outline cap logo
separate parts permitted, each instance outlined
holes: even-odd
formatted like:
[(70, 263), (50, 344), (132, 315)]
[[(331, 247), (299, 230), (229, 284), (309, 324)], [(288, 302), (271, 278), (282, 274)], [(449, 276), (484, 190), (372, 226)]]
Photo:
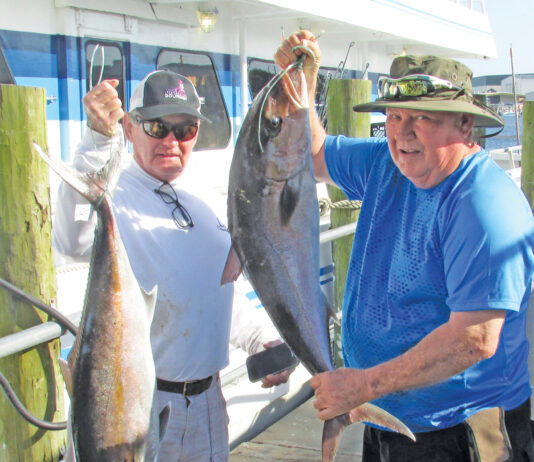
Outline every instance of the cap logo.
[(172, 88), (165, 90), (164, 97), (167, 98), (176, 98), (184, 100), (188, 101), (187, 100), (187, 95), (185, 90), (184, 85), (182, 80), (179, 80), (178, 85), (176, 88)]

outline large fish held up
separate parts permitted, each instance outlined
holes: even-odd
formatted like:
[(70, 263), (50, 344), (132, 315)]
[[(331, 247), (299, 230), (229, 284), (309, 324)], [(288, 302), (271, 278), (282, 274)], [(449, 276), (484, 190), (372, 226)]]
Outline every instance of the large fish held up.
[[(233, 244), (223, 275), (222, 284), (236, 278), (241, 267), (245, 268), (252, 285), (281, 336), (312, 375), (334, 369), (330, 348), (328, 326), (332, 311), (320, 287), (319, 276), (319, 211), (311, 155), (311, 138), (306, 83), (298, 59), (293, 67), (276, 75), (255, 98), (240, 130), (230, 170), (228, 196), (228, 220)], [(322, 441), (322, 461), (333, 461), (344, 428), (351, 423), (347, 413), (324, 422)], [(413, 434), (402, 422), (376, 406), (366, 402), (358, 409), (361, 420), (377, 424), (405, 434), (414, 440)]]
[(168, 419), (169, 408), (165, 408), (160, 419), (157, 402), (155, 369), (150, 342), (150, 329), (156, 298), (156, 287), (148, 294), (139, 285), (132, 270), (113, 215), (109, 191), (112, 190), (119, 173), (121, 143), (114, 149), (108, 162), (100, 171), (90, 174), (82, 174), (63, 163), (54, 161), (34, 143), (34, 147), (48, 164), (69, 184), (90, 202), (97, 214), (98, 219), (92, 251), (88, 280), (80, 326), (66, 365), (61, 365), (71, 400), (71, 420), (75, 452), (78, 462), (147, 462), (156, 460), (162, 431)]

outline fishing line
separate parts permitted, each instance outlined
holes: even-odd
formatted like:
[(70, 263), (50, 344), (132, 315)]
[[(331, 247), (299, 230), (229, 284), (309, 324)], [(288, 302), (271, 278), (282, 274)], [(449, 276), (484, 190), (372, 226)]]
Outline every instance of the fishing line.
[[(97, 50), (100, 49), (101, 55), (101, 65), (100, 74), (96, 86), (98, 86), (102, 81), (105, 65), (105, 48), (98, 43), (93, 50), (90, 62), (89, 77), (89, 90), (93, 90), (93, 78), (94, 64)], [(93, 211), (101, 205), (104, 199), (105, 194), (110, 194), (109, 184), (106, 185), (106, 188), (101, 188), (97, 183), (97, 186), (104, 192), (96, 205), (91, 205), (91, 209), (89, 219), (91, 218)], [(109, 172), (111, 169), (109, 160), (102, 168), (101, 171), (107, 173), (102, 175), (105, 178), (109, 178)], [(97, 151), (97, 145), (94, 136), (93, 130), (91, 128), (91, 137), (93, 144), (94, 150)], [(110, 145), (110, 159), (112, 158), (113, 150), (113, 139)], [(112, 129), (109, 134), (113, 138), (115, 133)], [(119, 149), (122, 149), (122, 143), (119, 143)]]
[[(258, 142), (260, 149), (262, 153), (264, 152), (263, 145), (261, 141), (261, 127), (263, 110), (266, 102), (269, 95), (273, 89), (279, 82), (289, 71), (293, 69), (302, 70), (304, 62), (307, 54), (303, 53), (289, 66), (271, 79), (271, 81), (266, 85), (267, 90), (262, 102), (259, 113), (260, 115), (258, 126)], [(312, 57), (315, 63), (317, 60), (316, 56), (312, 50), (308, 47), (300, 45), (293, 48), (292, 51), (294, 52), (301, 49), (307, 51)]]
[(96, 55), (97, 50), (100, 49), (101, 51), (101, 57), (102, 61), (101, 66), (100, 75), (96, 85), (100, 84), (103, 76), (104, 70), (104, 66), (105, 52), (104, 47), (103, 47), (99, 44), (97, 44), (94, 49), (91, 57), (90, 64), (89, 76), (90, 78), (89, 87), (91, 91), (93, 88), (93, 73), (94, 63)]

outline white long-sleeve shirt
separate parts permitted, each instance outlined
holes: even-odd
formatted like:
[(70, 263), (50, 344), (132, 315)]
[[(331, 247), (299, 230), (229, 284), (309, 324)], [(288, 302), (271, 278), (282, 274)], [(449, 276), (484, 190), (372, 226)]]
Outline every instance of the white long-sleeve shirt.
[[(178, 228), (171, 217), (174, 205), (164, 203), (161, 197), (153, 191), (163, 183), (144, 172), (133, 159), (122, 171), (112, 201), (115, 218), (133, 270), (141, 286), (149, 292), (157, 284), (157, 302), (151, 329), (151, 340), (157, 377), (173, 381), (198, 380), (214, 374), (228, 365), (228, 346), (230, 342), (251, 354), (263, 349), (263, 343), (279, 337), (266, 315), (252, 307), (242, 290), (234, 290), (234, 284), (220, 285), (221, 276), (231, 243), (230, 235), (220, 218), (213, 212), (212, 201), (220, 200), (215, 193), (193, 187), (180, 177), (171, 183), (182, 205), (192, 217), (195, 227), (184, 230)], [(89, 260), (94, 235), (95, 216), (88, 217), (89, 207), (86, 200), (64, 182), (59, 189), (53, 229), (53, 241), (55, 249), (62, 254)], [(74, 159), (74, 168), (84, 172), (96, 170), (105, 163), (113, 146), (120, 142), (119, 134), (110, 139), (88, 129)]]

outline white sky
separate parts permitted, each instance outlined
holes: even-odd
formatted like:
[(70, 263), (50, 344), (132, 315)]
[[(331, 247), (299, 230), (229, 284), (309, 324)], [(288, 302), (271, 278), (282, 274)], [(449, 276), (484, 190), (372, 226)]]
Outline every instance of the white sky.
[(474, 76), (505, 74), (511, 74), (510, 48), (513, 49), (514, 72), (518, 74), (523, 73), (534, 73), (534, 0), (485, 0), (486, 8), (494, 38), (495, 38), (498, 52), (498, 58), (487, 60), (461, 60), (473, 70)]

